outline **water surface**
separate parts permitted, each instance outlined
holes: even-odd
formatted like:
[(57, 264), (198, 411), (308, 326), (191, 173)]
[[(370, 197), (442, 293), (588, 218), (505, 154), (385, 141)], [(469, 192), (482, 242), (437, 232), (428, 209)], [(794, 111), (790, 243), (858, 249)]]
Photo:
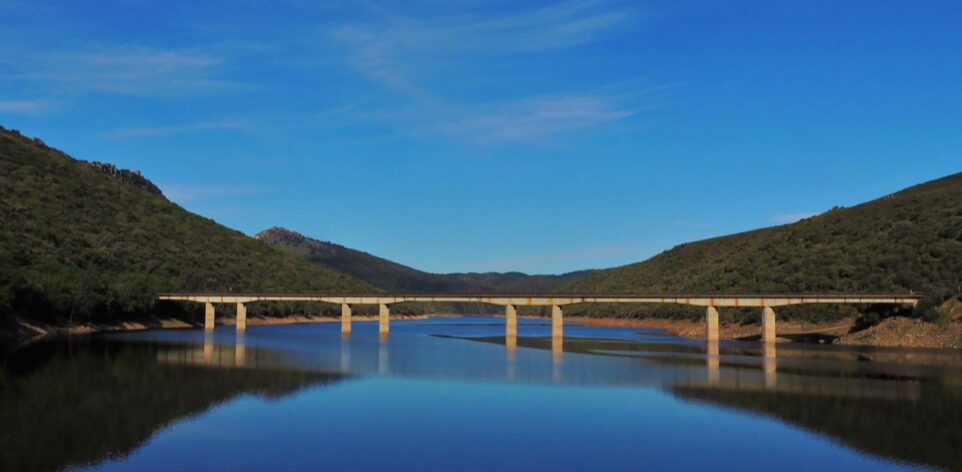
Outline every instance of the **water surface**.
[(754, 469), (805, 470), (844, 468), (851, 470), (962, 469), (962, 356), (950, 351), (847, 348), (835, 346), (782, 344), (770, 349), (751, 342), (706, 343), (633, 328), (565, 325), (565, 338), (553, 338), (545, 321), (521, 319), (518, 338), (505, 339), (503, 318), (465, 317), (392, 322), (390, 337), (378, 338), (375, 322), (355, 322), (354, 333), (345, 339), (335, 323), (252, 327), (242, 336), (225, 326), (210, 334), (197, 330), (168, 330), (102, 335), (29, 344), (3, 353), (0, 381), (0, 470), (457, 470), (747, 470)]

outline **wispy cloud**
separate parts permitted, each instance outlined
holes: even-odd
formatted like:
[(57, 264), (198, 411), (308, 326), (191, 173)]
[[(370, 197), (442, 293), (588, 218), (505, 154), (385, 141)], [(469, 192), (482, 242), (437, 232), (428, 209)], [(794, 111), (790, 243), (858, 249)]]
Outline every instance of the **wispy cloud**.
[(244, 88), (242, 84), (218, 78), (224, 66), (224, 59), (198, 50), (184, 50), (119, 46), (115, 47), (99, 47), (67, 51), (44, 52), (40, 51), (28, 51), (15, 61), (8, 61), (7, 65), (12, 70), (5, 78), (46, 86), (64, 94), (95, 92), (146, 97), (170, 97), (191, 96), (232, 91)]
[(635, 113), (631, 110), (622, 108), (605, 97), (587, 96), (566, 96), (530, 99), (517, 102), (508, 102), (495, 105), (493, 110), (468, 111), (465, 115), (434, 126), (439, 132), (456, 137), (464, 138), (479, 144), (494, 144), (518, 142), (536, 142), (566, 132), (578, 130), (629, 117)]
[(819, 214), (815, 212), (800, 212), (798, 213), (791, 213), (775, 215), (770, 218), (770, 221), (781, 224), (787, 224), (796, 222)]
[[(348, 64), (370, 80), (400, 94), (392, 108), (369, 111), (366, 118), (400, 128), (416, 134), (435, 134), (475, 144), (537, 143), (562, 134), (598, 126), (634, 116), (641, 110), (634, 103), (643, 92), (622, 90), (618, 96), (607, 90), (582, 90), (559, 94), (498, 98), (488, 92), (473, 95), (485, 98), (469, 102), (450, 98), (449, 86), (439, 84), (449, 69), (458, 67), (458, 77), (470, 76), (469, 70), (478, 64), (495, 64), (498, 57), (533, 55), (597, 42), (617, 34), (640, 15), (637, 11), (606, 1), (575, 0), (536, 9), (493, 16), (460, 15), (414, 19), (378, 7), (376, 18), (368, 22), (342, 25), (330, 29), (332, 36), (343, 48)], [(498, 71), (502, 79), (514, 71)]]
[(122, 127), (104, 134), (104, 136), (115, 139), (138, 138), (147, 138), (226, 131), (250, 134), (262, 134), (280, 130), (310, 127), (334, 127), (347, 121), (354, 105), (348, 104), (308, 113), (298, 114), (283, 114), (279, 116), (235, 116), (207, 121), (173, 124), (145, 126)]
[(166, 136), (198, 133), (212, 131), (248, 131), (254, 128), (250, 123), (238, 120), (239, 121), (222, 121), (200, 122), (176, 125), (160, 126), (131, 127), (118, 129), (107, 134), (107, 137), (116, 138), (129, 138)]
[(47, 100), (0, 100), (0, 112), (29, 115), (40, 115), (52, 110), (55, 106), (55, 102)]
[(417, 87), (411, 81), (444, 65), (448, 60), (469, 54), (496, 55), (529, 53), (576, 46), (593, 42), (606, 38), (636, 15), (635, 11), (609, 6), (608, 2), (575, 0), (527, 12), (510, 14), (492, 18), (457, 16), (416, 20), (379, 8), (379, 20), (369, 23), (343, 25), (332, 29), (333, 36), (348, 48), (351, 64), (369, 77), (388, 85), (409, 91)]
[(204, 201), (254, 195), (260, 195), (270, 193), (272, 189), (265, 187), (223, 186), (170, 184), (161, 186), (162, 191), (167, 198), (176, 202), (183, 203)]

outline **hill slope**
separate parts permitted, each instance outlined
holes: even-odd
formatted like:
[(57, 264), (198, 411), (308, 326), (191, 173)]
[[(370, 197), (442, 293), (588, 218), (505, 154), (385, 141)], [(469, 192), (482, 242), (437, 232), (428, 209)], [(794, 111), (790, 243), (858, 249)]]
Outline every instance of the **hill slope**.
[(643, 292), (702, 292), (713, 293), (752, 292), (775, 293), (804, 292), (849, 292), (914, 291), (927, 297), (919, 307), (923, 312), (962, 290), (962, 177), (960, 173), (913, 187), (851, 208), (838, 208), (796, 223), (679, 245), (646, 261), (597, 272), (565, 286), (561, 290), (614, 293)]
[(562, 284), (571, 282), (587, 275), (591, 271), (581, 271), (558, 275), (529, 275), (517, 272), (501, 273), (467, 273), (437, 274), (425, 272), (363, 252), (332, 243), (309, 238), (290, 230), (275, 227), (258, 233), (255, 237), (273, 247), (292, 254), (316, 265), (349, 275), (390, 291), (415, 293), (436, 292), (461, 293), (533, 293), (550, 291)]
[(264, 291), (357, 291), (373, 289), (368, 283), (313, 265), (274, 250), (259, 241), (187, 211), (165, 199), (157, 187), (135, 172), (120, 170), (111, 165), (78, 161), (41, 143), (0, 127), (0, 314), (0, 322), (11, 315), (48, 322), (110, 320), (151, 311), (157, 291), (203, 290)]

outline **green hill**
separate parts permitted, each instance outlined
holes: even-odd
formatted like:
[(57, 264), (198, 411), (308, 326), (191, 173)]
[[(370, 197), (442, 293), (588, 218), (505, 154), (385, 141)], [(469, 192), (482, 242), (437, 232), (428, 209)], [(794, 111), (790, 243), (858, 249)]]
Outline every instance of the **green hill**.
[(0, 314), (0, 324), (14, 317), (45, 322), (108, 321), (152, 312), (159, 291), (211, 290), (224, 291), (305, 291), (352, 292), (373, 290), (369, 284), (339, 273), (321, 268), (274, 250), (259, 241), (187, 211), (167, 200), (156, 186), (136, 172), (118, 169), (112, 165), (78, 161), (42, 143), (0, 127)]
[(587, 275), (591, 271), (581, 271), (558, 275), (529, 275), (518, 272), (498, 273), (464, 273), (438, 274), (425, 272), (363, 252), (332, 243), (320, 241), (283, 228), (275, 227), (258, 233), (255, 237), (271, 246), (299, 257), (315, 265), (353, 276), (389, 291), (404, 293), (444, 292), (449, 293), (535, 293), (551, 291), (562, 284), (571, 282)]
[[(752, 293), (849, 292), (916, 292), (926, 296), (916, 312), (932, 315), (934, 306), (962, 291), (962, 177), (960, 173), (913, 187), (851, 208), (837, 208), (799, 222), (680, 245), (643, 262), (595, 272), (584, 278), (562, 287), (562, 291), (618, 293), (659, 292)], [(781, 310), (791, 315), (804, 312), (827, 316), (823, 309), (807, 307)]]

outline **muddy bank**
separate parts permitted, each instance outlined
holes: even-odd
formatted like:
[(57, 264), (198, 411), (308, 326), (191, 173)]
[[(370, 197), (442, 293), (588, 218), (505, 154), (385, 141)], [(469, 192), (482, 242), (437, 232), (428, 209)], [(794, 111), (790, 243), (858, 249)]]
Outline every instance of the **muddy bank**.
[[(26, 339), (46, 336), (88, 334), (103, 332), (130, 331), (138, 331), (154, 329), (178, 329), (203, 328), (203, 323), (172, 318), (158, 318), (153, 317), (137, 320), (112, 323), (87, 323), (71, 325), (46, 325), (15, 319), (0, 331), (4, 337), (12, 339)], [(248, 326), (293, 324), (306, 323), (340, 322), (340, 318), (327, 316), (305, 316), (300, 315), (284, 317), (248, 317), (247, 322)], [(425, 319), (428, 315), (391, 315), (391, 320)], [(216, 319), (216, 325), (234, 326), (236, 321), (234, 317), (225, 317)], [(353, 315), (352, 321), (373, 321), (379, 318), (375, 315)]]
[[(828, 323), (800, 323), (780, 320), (777, 324), (777, 342), (795, 341), (800, 342), (821, 342), (844, 345), (920, 348), (962, 348), (962, 322), (933, 323), (902, 317), (887, 318), (872, 328), (856, 331), (856, 318), (850, 318)], [(630, 327), (644, 329), (660, 329), (670, 334), (697, 339), (704, 339), (706, 330), (704, 322), (692, 320), (566, 317), (566, 321), (571, 321), (589, 325)], [(722, 340), (753, 340), (760, 338), (761, 324), (721, 324), (719, 335)]]
[[(566, 321), (578, 322), (586, 325), (617, 326), (631, 327), (645, 329), (660, 329), (674, 335), (699, 339), (705, 339), (706, 327), (703, 321), (673, 319), (641, 318), (639, 319), (627, 318), (566, 317)], [(850, 331), (855, 325), (855, 319), (851, 318), (825, 323), (807, 323), (779, 321), (777, 325), (777, 335), (779, 341), (798, 340), (805, 340), (801, 338), (828, 339), (840, 336)], [(728, 324), (722, 323), (719, 327), (719, 337), (726, 340), (749, 339), (759, 338), (761, 333), (761, 324)]]
[[(855, 332), (856, 320), (852, 318), (826, 323), (806, 323), (777, 321), (777, 342), (820, 342), (847, 345), (880, 346), (920, 348), (962, 348), (962, 323), (955, 321), (937, 324), (914, 319), (897, 317), (883, 320), (879, 325)], [(60, 335), (87, 334), (116, 331), (137, 331), (153, 329), (195, 329), (203, 327), (202, 323), (170, 318), (146, 318), (140, 320), (97, 324), (89, 323), (64, 326), (43, 325), (14, 319), (0, 330), (0, 338), (11, 340)], [(703, 340), (706, 332), (704, 321), (649, 318), (618, 318), (569, 316), (565, 321), (598, 326), (612, 326), (662, 330), (669, 334)], [(248, 326), (312, 323), (340, 322), (340, 318), (328, 316), (300, 316), (282, 317), (248, 317)], [(760, 324), (723, 324), (718, 332), (721, 340), (758, 340), (761, 332)], [(447, 314), (426, 315), (392, 315), (391, 320), (404, 320), (459, 316)], [(233, 317), (217, 318), (217, 325), (233, 326), (236, 322)], [(375, 315), (353, 315), (353, 321), (373, 321), (379, 318)]]

